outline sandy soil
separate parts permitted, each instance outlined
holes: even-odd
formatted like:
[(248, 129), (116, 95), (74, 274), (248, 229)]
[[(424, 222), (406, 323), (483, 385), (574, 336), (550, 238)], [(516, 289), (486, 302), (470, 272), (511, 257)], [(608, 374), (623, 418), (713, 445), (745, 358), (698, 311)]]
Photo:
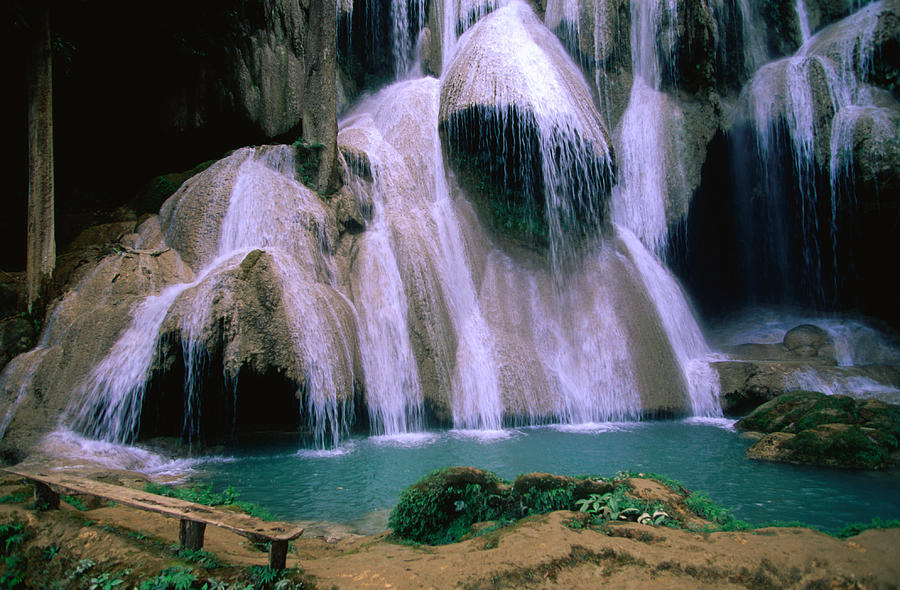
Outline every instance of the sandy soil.
[[(385, 589), (454, 588), (756, 588), (897, 588), (900, 583), (900, 529), (870, 530), (846, 541), (803, 528), (770, 528), (747, 532), (698, 533), (631, 523), (614, 523), (602, 531), (573, 528), (572, 523), (580, 521), (580, 514), (562, 511), (533, 518), (464, 542), (438, 547), (401, 545), (390, 541), (386, 536), (302, 537), (293, 544), (287, 567), (301, 567), (318, 588), (381, 588)], [(178, 563), (171, 548), (177, 541), (178, 521), (153, 514), (85, 499), (87, 511), (79, 511), (64, 503), (60, 511), (35, 512), (22, 503), (0, 504), (0, 524), (15, 519), (26, 522), (34, 533), (25, 546), (28, 555), (40, 555), (39, 549), (59, 545), (60, 565), (87, 559), (97, 562), (97, 571), (131, 569), (134, 576), (149, 576)], [(241, 537), (210, 526), (204, 548), (230, 566), (208, 572), (191, 563), (201, 574), (226, 579), (245, 566), (266, 564), (266, 554)], [(12, 477), (0, 478), (0, 496), (30, 489)], [(64, 565), (53, 567), (52, 563), (37, 576), (60, 577), (66, 575)], [(125, 474), (106, 474), (106, 478), (136, 485), (141, 479)], [(648, 494), (659, 491), (657, 482), (637, 483)]]

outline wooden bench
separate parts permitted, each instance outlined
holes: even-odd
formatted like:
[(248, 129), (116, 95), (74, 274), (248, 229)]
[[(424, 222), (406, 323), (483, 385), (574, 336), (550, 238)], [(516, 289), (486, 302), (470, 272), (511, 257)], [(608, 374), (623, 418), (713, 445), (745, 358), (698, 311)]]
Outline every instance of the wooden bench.
[(290, 523), (265, 521), (242, 513), (231, 512), (195, 503), (59, 473), (52, 472), (5, 468), (10, 473), (30, 481), (34, 486), (34, 494), (36, 505), (59, 509), (60, 493), (64, 492), (90, 495), (132, 507), (153, 512), (180, 519), (180, 547), (191, 550), (200, 550), (203, 545), (205, 529), (207, 524), (223, 528), (250, 539), (255, 542), (270, 542), (269, 557), (269, 566), (274, 569), (285, 569), (288, 542), (302, 535), (303, 528)]

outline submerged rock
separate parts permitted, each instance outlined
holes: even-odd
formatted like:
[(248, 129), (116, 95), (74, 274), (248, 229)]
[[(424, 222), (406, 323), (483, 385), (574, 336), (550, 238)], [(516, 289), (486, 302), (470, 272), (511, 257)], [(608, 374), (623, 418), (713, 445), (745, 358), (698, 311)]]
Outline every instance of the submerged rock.
[(736, 424), (737, 429), (768, 433), (747, 450), (747, 457), (763, 460), (865, 469), (884, 469), (900, 464), (900, 407), (876, 400), (857, 400), (841, 395), (828, 396), (820, 393), (800, 391), (786, 394), (764, 404)]

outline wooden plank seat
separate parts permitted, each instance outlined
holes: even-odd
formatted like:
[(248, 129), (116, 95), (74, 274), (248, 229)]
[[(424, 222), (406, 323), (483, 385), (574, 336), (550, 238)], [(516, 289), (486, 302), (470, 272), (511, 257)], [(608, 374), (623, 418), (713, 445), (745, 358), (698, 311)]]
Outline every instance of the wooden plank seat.
[(268, 522), (242, 513), (238, 513), (124, 487), (54, 472), (8, 468), (4, 468), (7, 472), (23, 478), (33, 483), (36, 503), (51, 508), (59, 508), (59, 494), (63, 492), (91, 495), (128, 506), (180, 519), (180, 546), (186, 549), (197, 550), (202, 549), (206, 524), (223, 528), (250, 539), (255, 542), (270, 542), (269, 557), (269, 566), (275, 569), (285, 569), (288, 542), (302, 535), (303, 528), (290, 523), (280, 522)]

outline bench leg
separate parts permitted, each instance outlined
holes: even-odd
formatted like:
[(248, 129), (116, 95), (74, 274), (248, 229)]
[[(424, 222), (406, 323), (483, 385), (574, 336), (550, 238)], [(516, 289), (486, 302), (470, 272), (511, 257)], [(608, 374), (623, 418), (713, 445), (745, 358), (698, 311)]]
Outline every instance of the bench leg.
[(58, 509), (60, 505), (60, 495), (52, 490), (48, 485), (38, 481), (33, 481), (34, 489), (34, 495), (35, 505), (38, 510), (43, 510)]
[(276, 570), (281, 570), (285, 568), (286, 564), (286, 558), (288, 547), (288, 541), (273, 541), (270, 543), (269, 556), (269, 567)]
[(200, 550), (203, 546), (206, 523), (197, 522), (185, 519), (180, 519), (180, 532), (179, 539), (181, 548), (194, 551)]

